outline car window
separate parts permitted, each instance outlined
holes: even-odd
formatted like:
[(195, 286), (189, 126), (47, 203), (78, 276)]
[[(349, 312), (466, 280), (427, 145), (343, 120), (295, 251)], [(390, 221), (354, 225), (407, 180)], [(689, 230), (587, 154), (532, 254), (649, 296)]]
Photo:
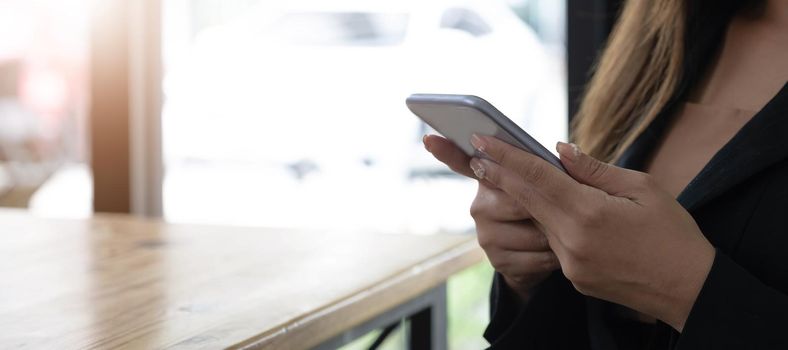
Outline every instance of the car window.
[(274, 26), (273, 33), (278, 39), (293, 44), (309, 45), (376, 46), (395, 45), (401, 43), (405, 36), (409, 19), (407, 14), (395, 13), (336, 12), (303, 12), (299, 13), (290, 13), (283, 16)]
[(490, 33), (492, 29), (479, 14), (466, 8), (450, 8), (444, 12), (441, 18), (440, 27), (443, 28), (454, 29), (466, 32), (475, 37), (486, 35)]

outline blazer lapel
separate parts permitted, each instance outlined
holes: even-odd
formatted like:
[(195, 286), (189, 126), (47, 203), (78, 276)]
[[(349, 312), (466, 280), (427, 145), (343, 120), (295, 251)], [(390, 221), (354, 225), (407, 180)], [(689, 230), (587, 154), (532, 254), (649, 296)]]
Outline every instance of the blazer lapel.
[(777, 95), (740, 130), (732, 139), (715, 154), (709, 162), (678, 196), (678, 201), (689, 211), (696, 209), (740, 183), (768, 167), (788, 157), (788, 83), (786, 83)]

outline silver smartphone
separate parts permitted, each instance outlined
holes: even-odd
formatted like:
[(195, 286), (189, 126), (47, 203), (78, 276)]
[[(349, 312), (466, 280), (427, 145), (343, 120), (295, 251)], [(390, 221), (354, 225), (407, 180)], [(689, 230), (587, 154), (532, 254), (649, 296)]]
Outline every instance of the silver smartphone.
[(472, 134), (493, 136), (512, 145), (538, 156), (561, 170), (566, 172), (558, 157), (552, 153), (491, 104), (480, 97), (469, 95), (431, 94), (413, 94), (406, 99), (406, 104), (411, 111), (431, 127), (453, 142), (469, 156), (478, 156), (470, 142), (470, 138)]

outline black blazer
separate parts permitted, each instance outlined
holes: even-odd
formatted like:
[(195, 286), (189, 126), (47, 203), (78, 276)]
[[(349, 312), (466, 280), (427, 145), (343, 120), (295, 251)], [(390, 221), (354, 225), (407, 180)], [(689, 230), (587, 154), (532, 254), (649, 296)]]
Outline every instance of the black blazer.
[[(776, 96), (739, 131), (709, 162), (679, 195), (678, 200), (695, 219), (703, 233), (717, 249), (716, 258), (681, 334), (664, 324), (658, 323), (654, 343), (668, 349), (788, 349), (788, 83)], [(491, 294), (491, 321), (484, 335), (494, 349), (617, 349), (604, 309), (607, 303), (579, 294), (558, 270), (536, 289), (528, 304), (518, 309), (512, 293), (499, 276), (494, 279)], [(617, 165), (640, 170), (668, 124), (664, 117), (654, 121), (623, 155)]]

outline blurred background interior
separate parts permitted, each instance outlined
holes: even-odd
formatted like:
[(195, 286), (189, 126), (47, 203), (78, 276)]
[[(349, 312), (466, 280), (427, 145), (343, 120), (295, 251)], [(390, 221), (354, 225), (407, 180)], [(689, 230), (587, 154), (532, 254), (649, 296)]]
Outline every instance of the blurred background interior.
[[(90, 0), (0, 0), (0, 206), (22, 208), (47, 217), (82, 218), (96, 211), (128, 211), (176, 222), (275, 227), (299, 227), (420, 234), (473, 232), (473, 223), (467, 211), (475, 192), (475, 182), (452, 174), (422, 149), (421, 136), (430, 130), (407, 110), (403, 99), (414, 92), (463, 93), (483, 96), (547, 146), (567, 137), (566, 1), (562, 0), (182, 0), (140, 1), (125, 30), (96, 29), (113, 21)], [(451, 349), (476, 349), (485, 345), (480, 335), (488, 319), (486, 297), (492, 272), (485, 262), (449, 281)], [(385, 346), (398, 348), (396, 336)], [(114, 141), (124, 143), (117, 154)]]

